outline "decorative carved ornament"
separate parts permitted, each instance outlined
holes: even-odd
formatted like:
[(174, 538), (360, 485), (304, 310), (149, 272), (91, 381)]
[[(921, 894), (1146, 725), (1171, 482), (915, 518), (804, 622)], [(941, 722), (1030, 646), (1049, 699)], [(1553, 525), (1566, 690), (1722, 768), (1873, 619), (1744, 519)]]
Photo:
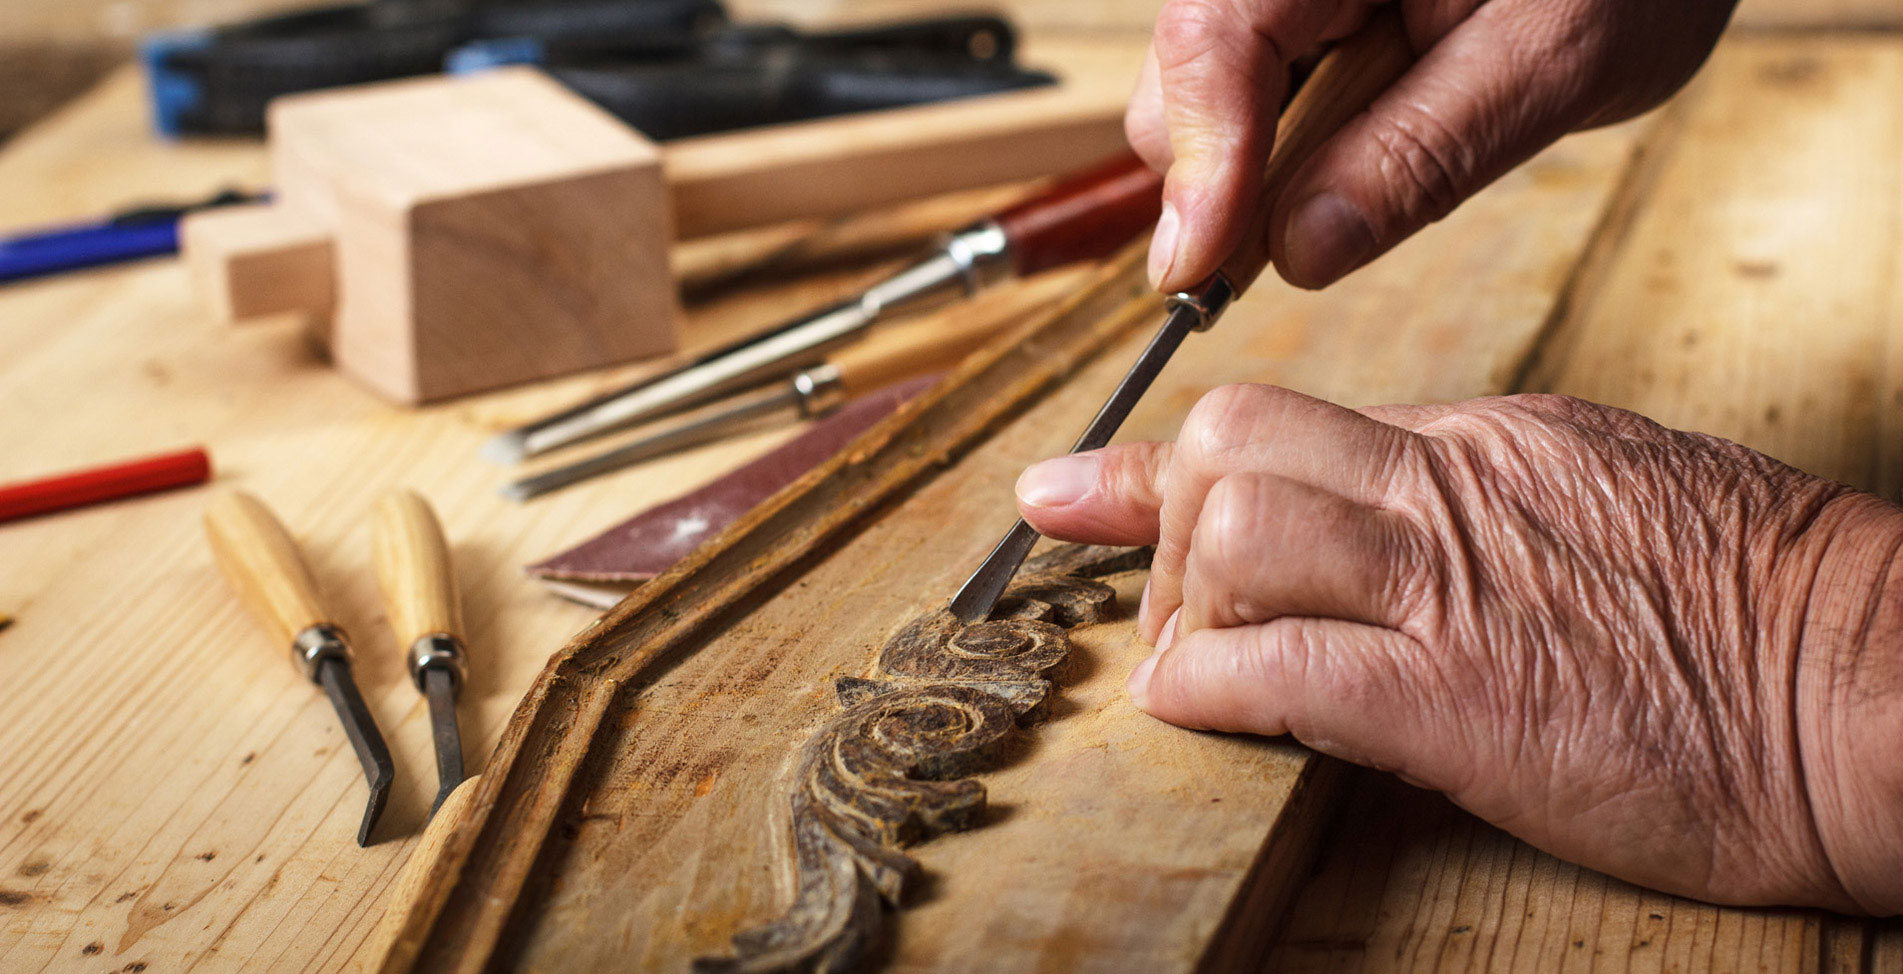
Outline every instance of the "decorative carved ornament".
[(733, 936), (734, 956), (698, 959), (694, 968), (703, 974), (846, 971), (864, 959), (883, 934), (888, 908), (896, 910), (920, 867), (902, 848), (948, 831), (972, 828), (984, 819), (986, 795), (983, 785), (967, 777), (987, 766), (1020, 723), (1032, 718), (1052, 688), (1044, 674), (1063, 661), (1071, 648), (1067, 630), (1109, 619), (1114, 613), (1115, 591), (1095, 578), (1147, 567), (1153, 550), (1066, 545), (1028, 561), (989, 620), (964, 627), (943, 607), (906, 625), (883, 646), (872, 679), (845, 677), (834, 686), (844, 710), (802, 744), (790, 802), (797, 890), (793, 903), (779, 919)]

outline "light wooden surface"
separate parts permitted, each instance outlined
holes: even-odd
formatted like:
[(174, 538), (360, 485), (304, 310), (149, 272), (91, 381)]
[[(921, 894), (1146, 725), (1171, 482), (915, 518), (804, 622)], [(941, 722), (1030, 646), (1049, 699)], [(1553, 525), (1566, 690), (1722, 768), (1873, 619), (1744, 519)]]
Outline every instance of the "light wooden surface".
[[(1649, 176), (1632, 185), (1631, 213), (1520, 385), (1527, 390), (1568, 393), (1637, 410), (1664, 423), (1726, 436), (1811, 471), (1894, 497), (1903, 482), (1903, 287), (1903, 39), (1887, 37), (1804, 37), (1729, 41), (1654, 144)], [(1541, 854), (1428, 794), (1371, 778), (1360, 785), (1315, 881), (1302, 893), (1271, 967), (1295, 971), (1903, 971), (1897, 928), (1808, 911), (1724, 909), (1642, 890)]]
[[(487, 435), (640, 374), (628, 367), (420, 411), (395, 410), (351, 386), (309, 352), (297, 322), (284, 320), (235, 331), (210, 321), (192, 300), (184, 267), (163, 260), (0, 288), (0, 331), (8, 351), (0, 370), (0, 479), (9, 480), (200, 441), (211, 448), (219, 487), (253, 490), (294, 526), (332, 612), (356, 638), (357, 676), (400, 765), (396, 791), (373, 848), (354, 849), (362, 777), (326, 703), (244, 611), (215, 568), (199, 519), (211, 493), (192, 490), (10, 525), (0, 532), (0, 611), (17, 617), (0, 644), (0, 970), (63, 970), (162, 962), (171, 970), (347, 969), (378, 922), (391, 883), (427, 811), (432, 784), (426, 709), (408, 677), (374, 582), (370, 532), (375, 501), (393, 487), (415, 488), (437, 507), (452, 541), (475, 661), (459, 707), (467, 753), (478, 767), (544, 656), (593, 617), (525, 580), (519, 568), (754, 454), (787, 432), (751, 436), (603, 478), (521, 508), (491, 493), (511, 472), (479, 464), (475, 454)], [(228, 183), (262, 184), (262, 150), (247, 144), (156, 145), (146, 138), (140, 89), (123, 75), (0, 152), (0, 185), (35, 187), (0, 197), (0, 226), (66, 221), (140, 199), (192, 197)], [(859, 262), (811, 273), (792, 289), (736, 277), (730, 296), (695, 306), (689, 347), (703, 348), (852, 290), (880, 269)], [(868, 226), (821, 234), (844, 253), (865, 247), (875, 258), (925, 242), (925, 230), (884, 214)], [(828, 266), (827, 250), (784, 245), (763, 252), (793, 265)], [(997, 201), (940, 206), (929, 227), (960, 223)]]
[[(1653, 121), (1568, 141), (1349, 285), (1318, 296), (1263, 286), (1172, 368), (1202, 384), (1271, 380), (1344, 401), (1443, 400), (1530, 385), (1604, 396), (1681, 423), (1704, 425), (1887, 492), (1898, 482), (1891, 389), (1899, 291), (1878, 281), (1897, 267), (1896, 173), (1893, 41), (1823, 38), (1751, 44), (1808, 44), (1820, 67), (1762, 71), (1792, 90), (1759, 92), (1748, 71), (1730, 76), (1772, 107), (1737, 100), (1712, 117), (1670, 118), (1638, 168), (1626, 156)], [(328, 709), (241, 613), (198, 535), (203, 491), (163, 496), (0, 528), (0, 610), (20, 618), (0, 639), (0, 970), (348, 970), (375, 952), (378, 921), (429, 797), (427, 724), (392, 636), (360, 641), (360, 678), (403, 769), (377, 847), (353, 848), (361, 779)], [(194, 310), (182, 268), (161, 262), (0, 289), (0, 479), (80, 465), (174, 443), (209, 442), (224, 485), (255, 490), (295, 524), (338, 615), (356, 632), (386, 633), (370, 569), (369, 512), (388, 487), (414, 486), (438, 506), (454, 540), (472, 638), (495, 653), (477, 664), (461, 709), (471, 758), (484, 756), (545, 653), (590, 617), (523, 582), (516, 568), (763, 446), (753, 438), (590, 483), (518, 512), (488, 493), (501, 476), (470, 461), (484, 434), (635, 372), (625, 369), (409, 414), (370, 401), (309, 357), (290, 321), (232, 334)], [(1302, 895), (1277, 961), (1297, 969), (1903, 969), (1903, 936), (1821, 915), (1717, 909), (1646, 894), (1544, 857), (1450, 809), (1387, 785), (1350, 803), (1319, 878)], [(966, 929), (935, 921), (991, 894), (978, 877), (1001, 849), (1032, 857), (1018, 907), (1037, 931), (1068, 931), (1068, 906), (1122, 883), (1132, 916), (1180, 906), (1185, 883), (1206, 890), (1249, 868), (1234, 846), (1217, 851), (1219, 877), (1181, 863), (1210, 851), (1187, 826), (1151, 831), (1149, 885), (1113, 866), (1078, 872), (1027, 841), (1047, 813), (1075, 824), (1086, 862), (1119, 864), (1136, 844), (1121, 823), (1177, 807), (1138, 790), (1162, 755), (1206, 754), (1189, 768), (1225, 791), (1237, 764), (1302, 761), (1283, 746), (1169, 732), (1131, 713), (1120, 685), (1135, 648), (1108, 628), (1062, 696), (1076, 708), (1038, 731), (1030, 758), (985, 777), (1003, 820), (918, 849), (944, 886), (902, 933), (901, 967), (958, 956), (1024, 932), (1012, 923)], [(0, 151), (0, 184), (35, 188), (0, 197), (0, 226), (73, 218), (142, 197), (194, 196), (227, 182), (261, 182), (259, 153), (240, 145), (158, 146), (145, 140), (136, 89), (123, 79)], [(868, 571), (892, 563), (946, 592), (1009, 516), (1002, 497), (1018, 467), (1063, 445), (1089, 411), (1086, 393), (1049, 401), (913, 498), (956, 530), (918, 537), (878, 524), (794, 584), (874, 601), (914, 599)], [(1808, 157), (1832, 168), (1805, 184), (1753, 183), (1753, 159), (1707, 149), (1711, 173), (1678, 171), (1701, 130), (1720, 140), (1765, 123), (1768, 172), (1794, 174)], [(641, 738), (627, 765), (664, 809), (690, 801), (700, 777), (661, 741)], [(696, 312), (696, 343), (774, 318), (793, 301), (782, 288), (752, 287)], [(779, 629), (790, 662), (767, 677), (809, 692), (831, 674), (809, 651), (832, 644)], [(1189, 382), (1143, 403), (1132, 434), (1166, 436), (1196, 396)], [(1718, 250), (1740, 239), (1775, 242), (1779, 221), (1819, 242), (1764, 256)], [(1761, 346), (1726, 329), (1801, 315), (1822, 320)], [(1648, 326), (1654, 300), (1703, 323), (1696, 336)], [(706, 659), (663, 691), (684, 695), (721, 676)], [(1076, 381), (1101, 396), (1120, 364), (1106, 359)], [(559, 899), (626, 895), (626, 888), (584, 885), (551, 891)], [(850, 285), (850, 270), (802, 286), (815, 300)], [(686, 934), (712, 944), (739, 919)], [(681, 727), (718, 730), (711, 717), (677, 714)], [(1649, 205), (1674, 198), (1681, 209), (1646, 222)], [(616, 820), (649, 829), (643, 805)], [(775, 624), (769, 604), (742, 626)], [(1675, 234), (1663, 251), (1630, 249)], [(758, 746), (732, 726), (734, 748)], [(1832, 128), (1840, 108), (1860, 121)]]

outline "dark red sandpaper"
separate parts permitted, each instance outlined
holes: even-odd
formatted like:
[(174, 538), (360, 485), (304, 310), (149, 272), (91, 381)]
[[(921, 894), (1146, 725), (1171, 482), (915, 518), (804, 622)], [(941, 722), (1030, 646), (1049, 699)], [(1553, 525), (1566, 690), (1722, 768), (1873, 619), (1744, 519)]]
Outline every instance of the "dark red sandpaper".
[(756, 506), (835, 453), (938, 379), (931, 376), (901, 383), (859, 398), (770, 452), (681, 497), (649, 509), (575, 547), (526, 568), (531, 576), (550, 580), (601, 583), (636, 583), (656, 576)]

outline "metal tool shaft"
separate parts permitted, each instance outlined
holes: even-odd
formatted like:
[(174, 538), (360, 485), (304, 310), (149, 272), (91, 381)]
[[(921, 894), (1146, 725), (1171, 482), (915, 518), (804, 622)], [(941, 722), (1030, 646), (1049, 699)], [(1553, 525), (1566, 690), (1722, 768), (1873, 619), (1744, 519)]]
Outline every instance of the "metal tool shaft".
[(445, 668), (433, 667), (423, 672), (424, 693), (428, 701), (433, 743), (438, 770), (439, 787), (431, 806), (432, 817), (447, 798), (464, 779), (465, 775), (456, 706), (458, 683), (454, 673)]
[[(1234, 292), (1220, 274), (1193, 291), (1171, 296), (1171, 313), (1069, 452), (1073, 454), (1103, 448), (1109, 441), (1191, 331), (1207, 330), (1226, 306)], [(1040, 536), (1026, 521), (1019, 519), (957, 593), (949, 607), (953, 615), (968, 625), (988, 617)]]
[(854, 298), (761, 335), (730, 344), (676, 370), (645, 380), (498, 437), (485, 448), (485, 455), (499, 462), (515, 462), (596, 436), (700, 405), (727, 393), (791, 374), (822, 361), (824, 356), (899, 309), (917, 307), (932, 299), (955, 293), (974, 294), (1007, 263), (1003, 235), (994, 225), (984, 224), (954, 235), (939, 253), (876, 284)]
[(360, 762), (368, 783), (369, 797), (357, 836), (358, 846), (367, 846), (373, 829), (386, 804), (395, 776), (393, 760), (368, 708), (353, 679), (349, 662), (341, 657), (326, 657), (317, 663), (315, 677), (335, 709), (348, 739)]
[(803, 411), (801, 393), (790, 384), (746, 394), (715, 414), (676, 425), (592, 457), (507, 484), (498, 491), (502, 496), (520, 502), (607, 472), (723, 438), (745, 425), (777, 413), (797, 414)]

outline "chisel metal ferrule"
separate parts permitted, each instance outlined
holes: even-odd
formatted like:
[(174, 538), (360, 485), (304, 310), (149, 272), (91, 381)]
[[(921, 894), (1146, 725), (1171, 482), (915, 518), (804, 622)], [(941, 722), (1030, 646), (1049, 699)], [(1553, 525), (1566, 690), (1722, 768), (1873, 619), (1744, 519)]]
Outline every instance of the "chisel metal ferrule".
[(291, 649), (292, 661), (302, 675), (313, 682), (318, 682), (320, 665), (326, 660), (335, 659), (349, 664), (351, 657), (346, 635), (341, 628), (329, 623), (317, 623), (304, 628), (294, 637)]
[(1198, 322), (1193, 331), (1202, 332), (1209, 330), (1234, 298), (1236, 293), (1232, 284), (1223, 273), (1217, 272), (1190, 290), (1177, 292), (1168, 296), (1165, 303), (1172, 309), (1187, 308), (1197, 313)]
[(964, 280), (968, 293), (973, 293), (1013, 275), (1009, 237), (996, 220), (985, 220), (949, 235), (941, 248), (944, 255), (956, 266)]
[(825, 414), (842, 404), (847, 396), (838, 367), (830, 363), (824, 363), (801, 371), (793, 377), (792, 386), (797, 395), (799, 413), (802, 418), (810, 418)]
[(449, 633), (438, 632), (425, 634), (414, 641), (408, 651), (408, 665), (410, 674), (419, 691), (428, 692), (425, 685), (428, 672), (436, 670), (448, 673), (455, 689), (459, 692), (466, 676), (466, 652), (460, 640)]

